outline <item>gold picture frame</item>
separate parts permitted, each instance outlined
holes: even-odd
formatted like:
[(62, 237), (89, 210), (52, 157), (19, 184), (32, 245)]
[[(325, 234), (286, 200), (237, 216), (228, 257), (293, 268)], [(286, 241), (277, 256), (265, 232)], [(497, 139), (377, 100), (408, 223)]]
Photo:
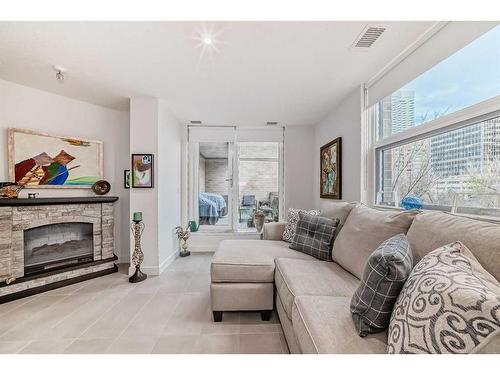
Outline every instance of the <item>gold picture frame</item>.
[(336, 199), (340, 200), (342, 196), (342, 141), (341, 137), (339, 137), (320, 148), (320, 198)]

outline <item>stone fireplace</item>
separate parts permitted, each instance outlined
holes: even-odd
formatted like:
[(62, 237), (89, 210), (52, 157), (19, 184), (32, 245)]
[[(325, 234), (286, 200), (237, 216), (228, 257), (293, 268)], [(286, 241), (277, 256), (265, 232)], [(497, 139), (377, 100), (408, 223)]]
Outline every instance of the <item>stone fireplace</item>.
[(0, 303), (116, 271), (114, 248), (114, 228), (113, 205), (118, 197), (84, 197), (76, 198), (0, 199)]

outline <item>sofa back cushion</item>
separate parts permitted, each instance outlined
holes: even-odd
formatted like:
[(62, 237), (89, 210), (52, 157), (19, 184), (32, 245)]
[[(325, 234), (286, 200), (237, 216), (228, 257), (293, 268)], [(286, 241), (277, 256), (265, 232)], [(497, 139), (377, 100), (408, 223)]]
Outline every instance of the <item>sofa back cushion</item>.
[(481, 221), (443, 212), (426, 212), (418, 215), (413, 222), (407, 234), (408, 239), (413, 251), (415, 264), (427, 254), (431, 251), (455, 241), (461, 241), (465, 246), (471, 250), (475, 257), (487, 271), (491, 274), (498, 280), (500, 280), (500, 225), (485, 221)]
[[(356, 202), (329, 202), (322, 207), (322, 216), (333, 219), (339, 219), (339, 225), (342, 226), (345, 222), (352, 209), (359, 203)], [(337, 234), (340, 229), (340, 226), (337, 230)]]
[(327, 202), (322, 209), (322, 216), (333, 219), (337, 219), (340, 220), (335, 233), (334, 238), (335, 239), (344, 224), (352, 209), (359, 203), (357, 202)]
[(418, 211), (406, 211), (398, 212), (386, 210), (377, 210), (360, 204), (352, 209), (344, 225), (338, 234), (335, 240), (332, 253), (333, 260), (355, 276), (361, 279), (363, 274), (364, 268), (371, 253), (384, 241), (400, 233), (406, 234), (412, 222)]

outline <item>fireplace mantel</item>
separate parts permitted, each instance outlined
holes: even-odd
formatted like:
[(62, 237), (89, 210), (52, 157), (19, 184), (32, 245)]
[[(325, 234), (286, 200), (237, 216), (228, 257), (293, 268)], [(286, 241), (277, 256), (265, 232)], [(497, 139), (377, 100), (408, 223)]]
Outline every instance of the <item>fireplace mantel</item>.
[(11, 206), (9, 207), (19, 206), (52, 205), (71, 204), (113, 203), (117, 201), (119, 197), (113, 196), (91, 196), (87, 197), (58, 197), (36, 198), (29, 199), (27, 198), (0, 198), (0, 207)]

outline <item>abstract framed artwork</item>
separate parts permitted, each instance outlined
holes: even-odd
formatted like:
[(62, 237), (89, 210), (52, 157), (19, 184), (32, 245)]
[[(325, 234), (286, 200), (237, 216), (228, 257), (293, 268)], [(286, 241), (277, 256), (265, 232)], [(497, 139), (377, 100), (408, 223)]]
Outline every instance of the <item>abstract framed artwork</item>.
[(124, 170), (124, 188), (126, 189), (130, 189), (130, 170)]
[(103, 179), (103, 145), (101, 141), (81, 139), (72, 137), (50, 135), (29, 130), (10, 128), (8, 132), (9, 179), (26, 188), (90, 188), (97, 181)]
[(132, 154), (131, 163), (132, 167), (131, 174), (131, 178), (132, 188), (154, 188), (154, 154)]
[(320, 152), (320, 198), (341, 199), (342, 181), (341, 176), (341, 162), (342, 164), (341, 154), (342, 150), (341, 145), (341, 137), (338, 137), (329, 143), (321, 147)]

